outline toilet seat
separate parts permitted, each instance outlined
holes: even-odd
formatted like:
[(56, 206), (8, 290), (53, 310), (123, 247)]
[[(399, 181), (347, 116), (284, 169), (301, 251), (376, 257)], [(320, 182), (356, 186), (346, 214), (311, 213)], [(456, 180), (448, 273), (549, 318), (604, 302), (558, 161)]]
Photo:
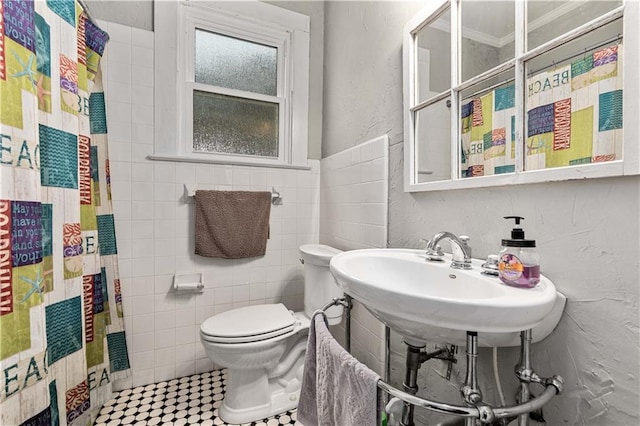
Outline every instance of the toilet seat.
[(292, 332), (296, 325), (296, 318), (282, 303), (277, 304), (271, 304), (250, 306), (234, 309), (214, 316), (206, 320), (201, 326), (201, 336), (203, 340), (216, 343), (247, 343), (274, 338)]

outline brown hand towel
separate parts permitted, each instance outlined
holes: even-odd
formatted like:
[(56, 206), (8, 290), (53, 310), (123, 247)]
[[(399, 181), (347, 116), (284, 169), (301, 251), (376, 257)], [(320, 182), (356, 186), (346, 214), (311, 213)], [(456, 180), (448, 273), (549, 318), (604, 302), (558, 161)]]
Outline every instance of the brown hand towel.
[(269, 222), (271, 203), (271, 192), (231, 191), (197, 190), (195, 194), (195, 255), (233, 259), (261, 256), (265, 254), (267, 240), (269, 236)]

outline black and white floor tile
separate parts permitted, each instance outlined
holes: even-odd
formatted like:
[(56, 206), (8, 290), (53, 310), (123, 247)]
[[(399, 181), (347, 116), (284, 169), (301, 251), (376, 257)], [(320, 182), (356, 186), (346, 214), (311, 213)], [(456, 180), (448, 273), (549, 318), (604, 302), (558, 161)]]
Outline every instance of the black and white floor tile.
[[(122, 425), (145, 426), (173, 426), (194, 425), (203, 426), (222, 425), (231, 426), (221, 420), (218, 416), (218, 408), (221, 404), (224, 396), (226, 381), (226, 370), (214, 370), (214, 371), (121, 391), (115, 397), (104, 404), (93, 426), (117, 426)], [(243, 426), (279, 426), (284, 425), (293, 426), (296, 422), (296, 411), (292, 410), (266, 419), (242, 425)]]

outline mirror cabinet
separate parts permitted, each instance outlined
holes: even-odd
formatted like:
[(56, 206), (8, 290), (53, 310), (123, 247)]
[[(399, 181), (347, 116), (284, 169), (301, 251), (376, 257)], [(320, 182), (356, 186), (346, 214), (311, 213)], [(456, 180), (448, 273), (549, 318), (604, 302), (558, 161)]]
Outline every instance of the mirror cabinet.
[(467, 188), (639, 174), (638, 145), (640, 114), (637, 107), (640, 92), (637, 78), (640, 46), (639, 1), (599, 1), (583, 0), (527, 1), (441, 0), (432, 2), (406, 25), (403, 33), (405, 191), (420, 191)]

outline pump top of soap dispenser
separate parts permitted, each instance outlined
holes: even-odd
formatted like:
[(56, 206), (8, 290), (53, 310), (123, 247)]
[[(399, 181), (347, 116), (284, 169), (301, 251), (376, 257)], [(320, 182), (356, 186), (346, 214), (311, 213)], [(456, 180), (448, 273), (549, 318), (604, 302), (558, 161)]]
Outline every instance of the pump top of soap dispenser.
[(525, 239), (525, 233), (523, 229), (519, 226), (521, 220), (524, 220), (524, 217), (516, 216), (505, 216), (504, 219), (514, 219), (516, 226), (511, 230), (511, 239), (502, 239), (502, 245), (506, 247), (536, 247), (536, 240), (531, 240)]

